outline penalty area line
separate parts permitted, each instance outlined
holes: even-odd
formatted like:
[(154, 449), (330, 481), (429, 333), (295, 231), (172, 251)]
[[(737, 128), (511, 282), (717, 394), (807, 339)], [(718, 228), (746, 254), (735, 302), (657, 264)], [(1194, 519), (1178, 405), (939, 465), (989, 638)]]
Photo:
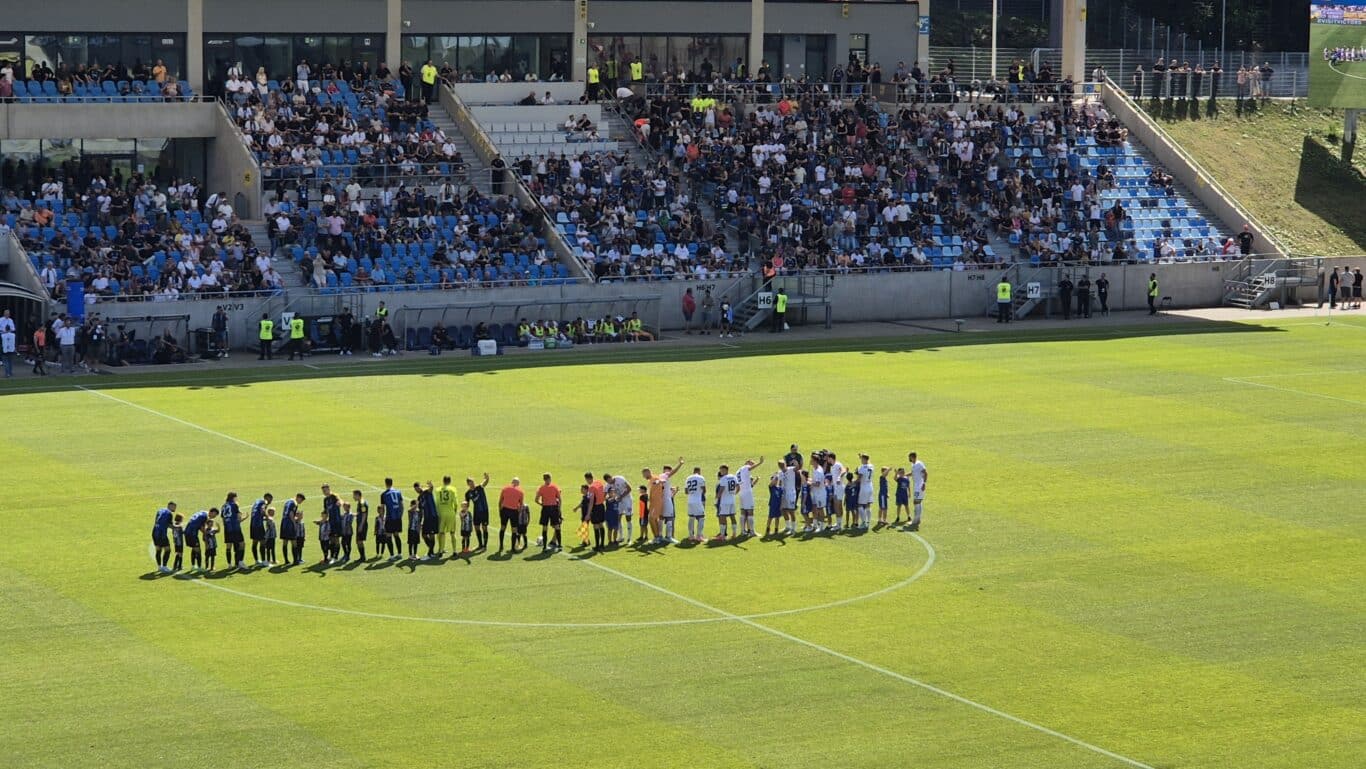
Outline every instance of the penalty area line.
[(892, 678), (986, 713), (1011, 722), (1138, 769), (1156, 769), (1150, 765), (1000, 710), (931, 684), (757, 622), (752, 619), (732, 613), (591, 560), (584, 560), (585, 564), (717, 615), (748, 626), (759, 631)]

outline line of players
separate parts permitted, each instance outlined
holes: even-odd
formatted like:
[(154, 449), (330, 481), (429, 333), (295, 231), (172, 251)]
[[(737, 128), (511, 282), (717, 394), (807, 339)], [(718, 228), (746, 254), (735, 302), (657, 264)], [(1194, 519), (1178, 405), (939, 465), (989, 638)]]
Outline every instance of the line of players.
[(1355, 48), (1351, 47), (1339, 47), (1335, 48), (1323, 48), (1323, 59), (1332, 63), (1347, 62), (1366, 61), (1366, 47)]
[[(866, 453), (855, 468), (848, 470), (833, 451), (815, 451), (805, 464), (795, 444), (769, 478), (766, 538), (795, 535), (800, 515), (804, 533), (870, 529), (874, 499), (878, 510), (877, 528), (887, 526), (894, 485), (895, 525), (905, 517), (908, 531), (919, 531), (928, 476), (927, 468), (914, 451), (908, 454), (908, 467), (874, 469)], [(272, 494), (266, 493), (251, 506), (245, 539), (236, 491), (229, 493), (221, 507), (200, 511), (185, 519), (172, 501), (156, 513), (152, 534), (158, 570), (164, 574), (182, 570), (184, 547), (190, 548), (192, 571), (215, 571), (219, 535), (227, 546), (227, 567), (246, 571), (245, 542), (250, 539), (254, 569), (282, 562), (301, 566), (307, 527), (302, 509), (307, 497), (301, 492), (286, 500), (278, 517)], [(449, 475), (441, 485), (413, 483), (414, 498), (408, 500), (406, 528), (404, 497), (387, 477), (374, 522), (375, 559), (399, 560), (406, 530), (407, 558), (417, 560), (425, 543), (428, 561), (444, 558), (448, 541), (455, 558), (488, 549), (490, 510), (486, 489), (491, 479), (486, 472), (480, 484), (467, 477), (462, 503)], [(645, 467), (635, 497), (624, 475), (585, 473), (578, 507), (581, 545), (600, 552), (627, 543), (661, 545), (675, 544), (675, 499), (680, 489), (670, 482), (683, 466), (682, 458), (657, 473)], [(370, 505), (359, 489), (345, 502), (324, 483), (322, 512), (316, 520), (324, 565), (367, 560), (365, 545), (371, 528)], [(756, 469), (765, 463), (762, 458), (744, 461), (733, 474), (727, 464), (719, 466), (712, 505), (720, 528), (714, 540), (757, 536), (755, 524)], [(512, 530), (512, 553), (527, 549), (530, 511), (516, 476), (498, 494), (500, 553), (504, 551), (507, 531)], [(542, 551), (562, 551), (562, 496), (548, 473), (533, 497), (540, 510)], [(709, 483), (697, 466), (683, 482), (689, 541), (704, 542)], [(639, 521), (639, 536), (632, 530)]]

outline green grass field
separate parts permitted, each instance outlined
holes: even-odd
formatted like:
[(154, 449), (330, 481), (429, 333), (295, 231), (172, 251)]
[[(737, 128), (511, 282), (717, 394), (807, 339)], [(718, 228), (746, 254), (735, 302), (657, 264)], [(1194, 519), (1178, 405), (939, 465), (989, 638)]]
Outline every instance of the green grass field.
[[(272, 767), (552, 766), (557, 767), (1158, 767), (1358, 769), (1366, 752), (1366, 449), (1366, 318), (1174, 326), (1150, 336), (1012, 342), (968, 334), (848, 343), (846, 351), (780, 355), (757, 345), (671, 361), (664, 345), (615, 362), (547, 356), (567, 365), (493, 369), (450, 358), (337, 377), (288, 366), (289, 380), (244, 371), (157, 386), (150, 377), (81, 379), (96, 392), (31, 380), (1, 396), (4, 530), (0, 554), (0, 732), (7, 766), (63, 769), (237, 765)], [(316, 517), (318, 485), (370, 487), (390, 473), (403, 483), (490, 471), (495, 483), (550, 471), (567, 487), (586, 470), (637, 473), (683, 455), (706, 470), (764, 453), (770, 464), (793, 441), (895, 465), (915, 448), (931, 470), (923, 540), (903, 531), (608, 553), (590, 559), (477, 556), (468, 561), (214, 575), (206, 579), (154, 578), (147, 546), (154, 510), (173, 497), (185, 512), (219, 504), (231, 488), (248, 504), (262, 492), (310, 494), (306, 517)]]
[(1334, 65), (1323, 59), (1323, 50), (1341, 47), (1360, 47), (1366, 44), (1366, 26), (1354, 25), (1311, 23), (1309, 51), (1310, 75), (1309, 104), (1320, 107), (1351, 108), (1366, 108), (1366, 62), (1342, 62)]
[(1358, 147), (1351, 165), (1341, 162), (1342, 111), (1296, 108), (1274, 102), (1242, 117), (1236, 116), (1230, 102), (1215, 119), (1162, 121), (1162, 126), (1289, 249), (1297, 253), (1316, 255), (1349, 255), (1366, 253), (1366, 216), (1362, 215), (1362, 200), (1366, 198), (1366, 151)]

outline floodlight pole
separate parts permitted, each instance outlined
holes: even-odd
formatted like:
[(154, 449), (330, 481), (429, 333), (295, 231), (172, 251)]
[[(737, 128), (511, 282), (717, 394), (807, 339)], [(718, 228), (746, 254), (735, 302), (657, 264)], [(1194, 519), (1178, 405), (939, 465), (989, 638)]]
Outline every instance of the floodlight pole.
[(1220, 49), (1219, 54), (1221, 61), (1224, 54), (1226, 39), (1226, 18), (1227, 0), (1222, 0), (1221, 9), (1221, 28)]
[(991, 42), (990, 64), (991, 68), (989, 79), (993, 82), (997, 76), (997, 36), (998, 18), (999, 0), (992, 0)]

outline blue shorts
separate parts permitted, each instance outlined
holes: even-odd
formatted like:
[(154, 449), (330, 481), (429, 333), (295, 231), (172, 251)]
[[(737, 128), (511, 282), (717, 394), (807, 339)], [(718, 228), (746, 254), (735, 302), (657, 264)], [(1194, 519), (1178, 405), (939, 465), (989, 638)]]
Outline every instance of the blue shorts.
[(768, 512), (768, 516), (770, 519), (775, 518), (779, 518), (782, 514), (781, 510), (781, 506), (778, 505), (770, 504)]
[(606, 517), (606, 527), (611, 530), (618, 530), (620, 526), (621, 517), (614, 512), (609, 512)]
[(200, 546), (199, 541), (199, 536), (198, 532), (186, 530), (184, 533), (185, 544), (191, 548), (197, 548)]
[(154, 530), (152, 534), (152, 540), (155, 547), (162, 548), (170, 547), (170, 544), (167, 532), (159, 532)]
[(878, 494), (878, 506), (884, 509), (888, 507), (889, 498), (887, 494)]
[(909, 499), (907, 495), (901, 494), (896, 495), (896, 504), (904, 506), (909, 504)]

